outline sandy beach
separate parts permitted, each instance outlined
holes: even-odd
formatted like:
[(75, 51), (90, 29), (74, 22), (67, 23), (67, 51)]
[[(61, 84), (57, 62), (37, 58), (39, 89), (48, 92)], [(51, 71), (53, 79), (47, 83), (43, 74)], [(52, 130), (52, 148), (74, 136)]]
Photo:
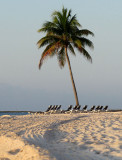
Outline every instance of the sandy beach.
[(5, 115), (0, 117), (0, 160), (118, 160), (122, 159), (122, 112), (104, 112), (102, 113), (87, 113), (65, 114), (38, 115), (11, 116)]

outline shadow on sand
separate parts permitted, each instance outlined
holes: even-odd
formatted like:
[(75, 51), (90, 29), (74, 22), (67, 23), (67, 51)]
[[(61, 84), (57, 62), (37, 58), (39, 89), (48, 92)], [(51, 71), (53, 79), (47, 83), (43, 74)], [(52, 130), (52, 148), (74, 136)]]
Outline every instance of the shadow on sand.
[[(78, 146), (76, 143), (66, 142), (67, 141), (62, 141), (68, 134), (67, 132), (63, 132), (59, 130), (59, 126), (62, 125), (64, 125), (70, 123), (70, 122), (79, 120), (85, 117), (89, 117), (87, 115), (83, 116), (84, 115), (73, 118), (69, 120), (65, 120), (57, 123), (54, 123), (48, 128), (43, 136), (43, 137), (40, 135), (28, 135), (28, 137), (24, 138), (29, 144), (34, 145), (40, 148), (40, 152), (42, 150), (47, 150), (50, 157), (50, 160), (54, 158), (57, 160), (82, 160), (80, 159), (85, 160), (104, 160), (108, 159), (106, 160), (112, 159), (99, 154), (101, 153), (98, 153), (96, 154), (89, 151), (87, 145)], [(117, 157), (113, 157), (114, 160), (117, 160)]]

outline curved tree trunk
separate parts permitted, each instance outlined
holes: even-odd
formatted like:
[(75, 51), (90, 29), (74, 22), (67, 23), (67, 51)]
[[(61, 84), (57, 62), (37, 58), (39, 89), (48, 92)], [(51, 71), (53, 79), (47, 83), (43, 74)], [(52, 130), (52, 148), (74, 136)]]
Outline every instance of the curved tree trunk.
[(67, 46), (65, 49), (65, 52), (67, 60), (70, 73), (70, 75), (72, 83), (74, 94), (76, 102), (76, 105), (79, 105), (79, 103), (76, 89), (74, 80), (71, 68), (69, 57), (67, 51)]

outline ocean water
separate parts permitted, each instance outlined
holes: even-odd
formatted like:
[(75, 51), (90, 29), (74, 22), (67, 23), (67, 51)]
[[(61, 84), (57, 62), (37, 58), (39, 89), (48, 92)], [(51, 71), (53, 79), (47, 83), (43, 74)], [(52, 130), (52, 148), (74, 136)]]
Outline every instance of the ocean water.
[(0, 111), (0, 116), (5, 115), (28, 115), (30, 113), (23, 111)]

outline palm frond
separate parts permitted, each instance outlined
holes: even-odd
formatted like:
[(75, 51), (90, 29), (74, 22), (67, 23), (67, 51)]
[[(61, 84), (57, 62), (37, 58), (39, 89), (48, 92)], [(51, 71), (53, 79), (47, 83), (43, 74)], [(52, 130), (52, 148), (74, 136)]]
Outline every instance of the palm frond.
[(66, 62), (65, 50), (63, 46), (59, 52), (58, 52), (57, 56), (59, 63), (60, 68), (63, 68)]
[(39, 69), (40, 69), (42, 64), (45, 58), (46, 60), (47, 56), (52, 56), (50, 55), (55, 53), (55, 51), (57, 51), (60, 47), (60, 42), (59, 41), (57, 42), (55, 44), (55, 42), (51, 44), (50, 44), (47, 46), (42, 54), (39, 64)]
[(83, 35), (87, 36), (90, 35), (94, 36), (94, 33), (86, 29), (81, 29), (83, 30), (77, 30), (75, 34), (79, 36), (85, 36)]
[(66, 18), (69, 19), (70, 16), (71, 18), (71, 14), (72, 10), (70, 9), (68, 13)]
[(94, 45), (93, 44), (90, 40), (83, 37), (84, 38), (80, 38), (78, 39), (82, 42), (81, 43), (84, 47), (87, 46), (92, 49), (94, 49)]
[(82, 55), (86, 58), (88, 58), (86, 59), (92, 62), (92, 59), (90, 55), (85, 49), (85, 47), (84, 49), (81, 45), (80, 47), (77, 43), (74, 43), (74, 45), (78, 50), (81, 54), (82, 52)]
[(55, 22), (56, 26), (59, 24), (60, 24), (60, 22), (58, 18), (56, 17), (58, 16), (54, 16), (53, 15), (52, 20), (54, 24)]
[(37, 31), (40, 32), (45, 32), (50, 33), (48, 32), (58, 33), (57, 30), (58, 32), (56, 24), (51, 22), (48, 22), (44, 24), (42, 28)]
[(82, 44), (80, 39), (76, 37), (75, 36), (75, 40), (74, 38), (72, 42), (75, 44), (77, 45), (75, 46), (82, 47)]
[(73, 47), (69, 42), (68, 48), (70, 52), (74, 55), (76, 55)]
[(88, 52), (82, 47), (82, 52), (83, 56), (87, 58), (87, 60), (89, 60), (92, 64), (92, 58)]
[(47, 36), (46, 36), (44, 37), (37, 42), (38, 48), (40, 48), (54, 41)]
[(60, 37), (56, 35), (48, 35), (42, 38), (37, 42), (38, 48), (40, 48), (48, 44), (59, 41), (60, 39)]
[(81, 27), (81, 25), (76, 18), (76, 14), (71, 18), (69, 23), (71, 24), (69, 25), (72, 25), (76, 27), (77, 25), (77, 27)]
[(52, 17), (57, 17), (58, 20), (61, 20), (62, 18), (62, 13), (58, 11), (54, 11), (52, 14)]
[(67, 8), (62, 7), (64, 8), (62, 8), (62, 13), (63, 17), (65, 17), (66, 19), (67, 13)]

